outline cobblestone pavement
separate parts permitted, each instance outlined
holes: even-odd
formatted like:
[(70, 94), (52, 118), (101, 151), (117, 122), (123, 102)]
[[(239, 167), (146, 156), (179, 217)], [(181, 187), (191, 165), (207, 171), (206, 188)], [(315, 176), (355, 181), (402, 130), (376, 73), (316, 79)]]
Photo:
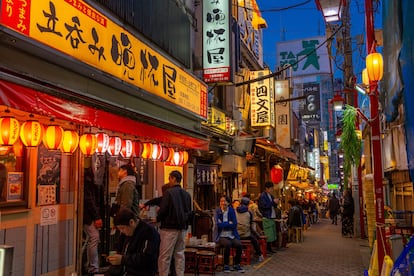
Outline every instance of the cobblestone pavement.
[(364, 275), (364, 271), (369, 267), (370, 253), (370, 249), (368, 245), (368, 241), (357, 238), (346, 238), (341, 236), (341, 227), (340, 222), (336, 225), (332, 225), (329, 219), (322, 219), (321, 221), (311, 226), (304, 234), (304, 243), (289, 243), (288, 248), (281, 250), (265, 259), (262, 263), (254, 263), (249, 266), (244, 266), (245, 273), (241, 274), (237, 272), (225, 273), (221, 271), (216, 272), (217, 276), (230, 275), (252, 275), (257, 276), (264, 275), (269, 276), (273, 275), (292, 276), (300, 276), (304, 275), (309, 276), (332, 275), (357, 276)]

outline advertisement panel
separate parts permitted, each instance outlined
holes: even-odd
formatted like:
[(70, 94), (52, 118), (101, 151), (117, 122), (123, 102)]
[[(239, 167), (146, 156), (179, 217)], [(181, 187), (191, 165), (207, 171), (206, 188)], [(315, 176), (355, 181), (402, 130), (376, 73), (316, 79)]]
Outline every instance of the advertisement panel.
[(320, 84), (315, 82), (309, 83), (303, 83), (302, 90), (302, 95), (306, 96), (306, 100), (304, 104), (300, 110), (300, 116), (304, 122), (320, 122), (321, 118), (320, 99)]
[(207, 85), (175, 64), (168, 58), (137, 37), (90, 6), (82, 1), (65, 0), (39, 1), (26, 0), (24, 1), (1, 1), (1, 11), (0, 24), (82, 62), (166, 100), (202, 117), (207, 119)]
[(319, 74), (329, 74), (331, 73), (328, 53), (326, 45), (320, 45), (327, 39), (323, 36), (318, 37), (306, 38), (298, 40), (278, 42), (276, 47), (277, 49), (276, 53), (277, 59), (277, 66), (282, 66), (286, 64), (292, 65), (292, 77)]

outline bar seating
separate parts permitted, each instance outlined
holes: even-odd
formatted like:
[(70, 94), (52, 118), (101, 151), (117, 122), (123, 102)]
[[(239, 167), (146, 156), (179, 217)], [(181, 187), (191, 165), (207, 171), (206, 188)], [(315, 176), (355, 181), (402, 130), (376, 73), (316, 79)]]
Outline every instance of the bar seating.
[(196, 254), (197, 258), (197, 267), (196, 274), (199, 275), (200, 273), (204, 274), (208, 274), (215, 275), (215, 271), (216, 261), (215, 263), (216, 254), (215, 252), (204, 250), (200, 250), (199, 252), (198, 250)]
[(268, 257), (267, 256), (267, 237), (265, 236), (259, 236), (259, 239), (258, 240), (261, 251), (264, 258)]

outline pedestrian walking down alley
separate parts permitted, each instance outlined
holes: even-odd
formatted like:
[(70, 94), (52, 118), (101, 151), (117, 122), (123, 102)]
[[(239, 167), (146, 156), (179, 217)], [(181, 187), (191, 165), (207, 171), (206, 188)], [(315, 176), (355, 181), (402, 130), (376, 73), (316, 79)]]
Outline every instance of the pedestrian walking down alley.
[[(267, 258), (262, 263), (255, 263), (249, 266), (243, 266), (246, 271), (243, 275), (251, 275), (257, 276), (264, 275), (269, 276), (273, 275), (290, 276), (318, 276), (322, 275), (327, 276), (331, 275), (356, 276), (364, 275), (364, 270), (369, 267), (370, 255), (370, 249), (367, 240), (356, 238), (342, 237), (340, 219), (338, 219), (338, 225), (332, 225), (330, 219), (321, 219), (318, 223), (314, 224), (304, 232), (304, 243), (289, 243), (288, 248), (281, 250)], [(242, 275), (238, 272), (224, 273), (218, 270), (215, 275)]]

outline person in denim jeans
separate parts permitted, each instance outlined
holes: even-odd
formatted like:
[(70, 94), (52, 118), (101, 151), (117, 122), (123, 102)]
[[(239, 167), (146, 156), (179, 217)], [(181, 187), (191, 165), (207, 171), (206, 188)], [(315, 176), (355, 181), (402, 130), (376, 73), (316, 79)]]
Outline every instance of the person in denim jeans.
[(230, 272), (229, 260), (230, 252), (230, 248), (232, 247), (236, 249), (236, 253), (235, 257), (233, 261), (234, 266), (233, 269), (241, 273), (245, 272), (243, 268), (240, 266), (242, 251), (242, 246), (239, 235), (237, 231), (237, 220), (235, 211), (230, 204), (231, 200), (227, 197), (223, 196), (220, 199), (220, 206), (214, 211), (215, 226), (216, 224), (214, 238), (215, 236), (215, 241), (220, 247), (224, 247), (224, 267), (223, 272), (228, 273)]

